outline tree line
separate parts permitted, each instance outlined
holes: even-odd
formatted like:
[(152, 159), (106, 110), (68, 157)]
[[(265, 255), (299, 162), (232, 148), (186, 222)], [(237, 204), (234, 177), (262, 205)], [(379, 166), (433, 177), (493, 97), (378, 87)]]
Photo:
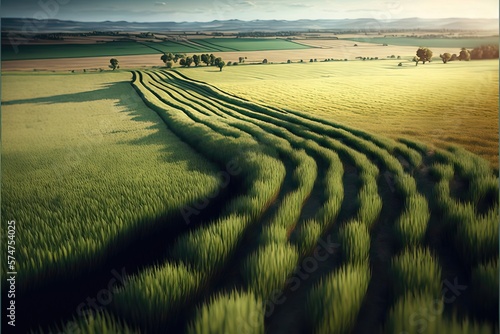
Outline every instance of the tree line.
[[(463, 47), (458, 54), (444, 53), (439, 55), (444, 64), (450, 61), (464, 61), (484, 59), (499, 59), (499, 45), (484, 45), (475, 48), (470, 51)], [(413, 59), (417, 66), (420, 61), (424, 64), (427, 62), (431, 62), (433, 54), (432, 50), (428, 48), (424, 47), (420, 47), (417, 51), (415, 56)]]
[(190, 67), (193, 63), (197, 68), (202, 62), (207, 66), (217, 66), (222, 72), (222, 69), (226, 64), (224, 60), (223, 61), (221, 57), (217, 57), (213, 54), (204, 54), (198, 55), (196, 54), (192, 56), (186, 56), (186, 54), (182, 54), (176, 53), (177, 54), (168, 53), (164, 53), (160, 58), (165, 64), (166, 68), (172, 68), (174, 63), (180, 62), (178, 64), (184, 67)]

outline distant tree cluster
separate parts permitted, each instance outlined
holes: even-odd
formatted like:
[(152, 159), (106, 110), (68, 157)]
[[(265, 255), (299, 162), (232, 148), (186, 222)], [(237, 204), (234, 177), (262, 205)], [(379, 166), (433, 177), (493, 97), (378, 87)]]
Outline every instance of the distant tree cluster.
[(355, 59), (364, 60), (362, 61), (371, 60), (377, 60), (380, 58), (376, 57), (365, 57), (357, 56), (359, 57), (355, 57)]
[(187, 56), (184, 54), (180, 54), (164, 53), (161, 57), (161, 59), (165, 64), (167, 68), (172, 68), (174, 63), (179, 62), (179, 65), (185, 67), (190, 67), (193, 63), (197, 68), (202, 62), (207, 66), (217, 66), (222, 72), (222, 69), (226, 64), (221, 57), (217, 57), (213, 54), (203, 54), (199, 55)]
[(499, 59), (499, 49), (498, 45), (485, 45), (483, 46), (477, 47), (470, 51), (465, 48), (461, 49), (458, 55), (456, 54), (445, 53), (440, 55), (440, 57), (444, 63), (451, 61), (457, 61), (455, 60), (463, 61), (475, 60), (484, 59)]
[(498, 59), (499, 57), (499, 46), (497, 45), (482, 45), (484, 46), (477, 47), (473, 49), (470, 53), (471, 59), (475, 60), (478, 59)]
[(252, 32), (240, 32), (237, 34), (237, 38), (244, 37), (274, 37), (281, 36), (279, 37), (294, 36), (301, 35), (301, 32), (290, 31), (272, 32), (265, 32), (256, 31)]

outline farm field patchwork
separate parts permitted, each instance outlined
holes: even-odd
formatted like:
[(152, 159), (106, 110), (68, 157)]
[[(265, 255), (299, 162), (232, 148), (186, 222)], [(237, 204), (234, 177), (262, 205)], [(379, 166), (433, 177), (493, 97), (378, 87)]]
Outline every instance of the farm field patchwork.
[[(422, 329), (410, 320), (411, 315), (439, 303), (443, 309), (431, 325), (438, 332), (495, 332), (498, 328), (498, 298), (481, 286), (498, 286), (498, 193), (498, 158), (497, 63), (489, 61), (398, 67), (394, 61), (378, 62), (346, 62), (225, 67), (221, 73), (205, 67), (176, 70), (137, 70), (113, 73), (50, 75), (8, 75), (9, 91), (3, 95), (4, 110), (3, 199), (2, 213), (29, 220), (50, 196), (53, 216), (45, 214), (35, 227), (49, 231), (61, 203), (72, 209), (92, 184), (100, 198), (88, 204), (106, 236), (122, 230), (155, 235), (156, 244), (141, 244), (143, 254), (153, 254), (149, 261), (116, 258), (105, 269), (125, 269), (127, 281), (110, 288), (111, 299), (97, 315), (81, 316), (81, 298), (99, 293), (108, 278), (102, 271), (92, 269), (103, 255), (97, 246), (73, 261), (95, 275), (105, 276), (90, 287), (82, 286), (80, 295), (66, 301), (67, 311), (58, 310), (40, 321), (25, 326), (43, 333), (73, 327), (90, 331), (95, 328), (132, 333), (227, 333), (237, 329), (249, 333), (322, 333), (418, 331)], [(52, 174), (51, 156), (58, 158), (65, 147), (77, 147), (88, 138), (101, 138), (72, 165), (62, 158), (56, 165), (73, 167), (62, 181)], [(196, 223), (168, 230), (149, 230), (147, 226), (176, 223), (154, 217), (177, 210), (193, 213)], [(141, 216), (140, 224), (109, 225), (108, 205)], [(458, 281), (461, 286), (472, 286), (450, 303), (444, 285)], [(50, 242), (42, 235), (22, 248), (50, 252)], [(51, 267), (64, 283), (73, 267)], [(28, 307), (34, 319), (43, 319), (39, 304)], [(60, 298), (75, 286), (62, 284), (54, 294)], [(112, 251), (127, 249), (126, 241), (109, 244)], [(41, 84), (34, 97), (21, 88)], [(475, 138), (484, 149), (466, 145), (466, 139)], [(32, 182), (39, 174), (49, 179), (44, 184)], [(79, 198), (69, 196), (72, 189), (83, 189)], [(211, 210), (202, 209), (218, 199), (222, 202)], [(35, 276), (26, 276), (26, 286), (34, 285)], [(82, 232), (94, 226), (84, 221), (80, 225)], [(220, 180), (218, 171), (221, 167), (229, 172)], [(26, 302), (32, 292), (25, 292), (19, 300)], [(220, 187), (222, 195), (206, 198)], [(48, 83), (52, 78), (57, 78), (58, 89)], [(68, 212), (60, 218), (62, 223), (74, 213)], [(22, 184), (21, 197), (13, 182)], [(141, 192), (121, 193), (123, 187)], [(35, 162), (27, 156), (37, 149)], [(466, 76), (465, 85), (454, 85)], [(442, 81), (451, 83), (443, 92)], [(82, 241), (93, 239), (83, 234)], [(51, 198), (60, 195), (59, 203)]]
[(2, 44), (2, 60), (56, 59), (57, 58), (69, 58), (136, 55), (149, 54), (161, 54), (162, 52), (183, 53), (201, 52), (205, 53), (209, 53), (229, 51), (251, 51), (274, 50), (292, 50), (307, 49), (311, 47), (291, 42), (283, 39), (267, 39), (211, 38), (209, 39), (196, 39), (189, 42), (185, 41), (173, 42), (175, 41), (153, 42), (119, 41), (91, 44), (75, 44), (19, 45), (16, 50), (7, 44)]

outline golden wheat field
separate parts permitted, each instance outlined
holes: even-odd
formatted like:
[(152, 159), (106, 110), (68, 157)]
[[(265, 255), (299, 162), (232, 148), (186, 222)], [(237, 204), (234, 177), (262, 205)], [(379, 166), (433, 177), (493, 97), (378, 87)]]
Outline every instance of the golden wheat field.
[(404, 60), (337, 62), (228, 67), (221, 73), (212, 73), (213, 69), (190, 69), (183, 72), (193, 78), (211, 83), (224, 90), (253, 101), (299, 111), (378, 134), (394, 137), (407, 137), (442, 146), (458, 144), (490, 161), (493, 166), (498, 167), (498, 61), (490, 60), (467, 62), (452, 62), (444, 64), (439, 61), (417, 66), (412, 62)]

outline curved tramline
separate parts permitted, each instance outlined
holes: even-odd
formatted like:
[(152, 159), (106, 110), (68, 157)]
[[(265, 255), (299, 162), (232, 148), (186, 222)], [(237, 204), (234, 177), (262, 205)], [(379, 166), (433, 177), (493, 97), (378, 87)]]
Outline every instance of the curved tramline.
[[(147, 70), (133, 72), (132, 85), (147, 106), (157, 113), (170, 130), (200, 154), (220, 167), (237, 166), (238, 173), (228, 182), (241, 181), (241, 192), (227, 199), (217, 217), (177, 234), (171, 244), (165, 244), (163, 261), (142, 269), (130, 277), (127, 284), (116, 289), (111, 306), (102, 316), (78, 321), (81, 328), (94, 327), (97, 319), (108, 327), (136, 332), (221, 333), (241, 330), (247, 333), (336, 333), (361, 332), (369, 328), (373, 332), (420, 332), (408, 318), (424, 306), (438, 304), (447, 311), (437, 316), (431, 327), (440, 332), (476, 330), (492, 333), (498, 325), (491, 310), (498, 302), (498, 297), (488, 297), (488, 287), (498, 287), (498, 179), (486, 161), (460, 148), (438, 149), (406, 139), (395, 140), (318, 118), (305, 112), (280, 108), (244, 99), (208, 83), (192, 79), (179, 71)], [(444, 304), (443, 280), (453, 274), (467, 272), (468, 284), (475, 284), (473, 306), (461, 307), (457, 317), (452, 306)], [(453, 247), (447, 250), (454, 258), (453, 266), (436, 243), (436, 233), (445, 234)], [(333, 240), (338, 247), (319, 251), (325, 240)], [(479, 305), (483, 297), (489, 305)]]

